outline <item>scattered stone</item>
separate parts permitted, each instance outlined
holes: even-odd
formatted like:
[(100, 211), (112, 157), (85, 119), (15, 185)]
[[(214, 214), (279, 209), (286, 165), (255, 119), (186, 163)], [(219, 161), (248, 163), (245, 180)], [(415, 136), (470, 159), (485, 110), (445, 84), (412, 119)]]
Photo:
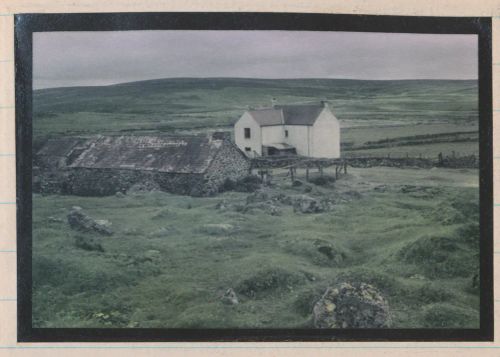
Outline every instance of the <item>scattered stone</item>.
[(222, 211), (225, 211), (229, 209), (230, 207), (229, 203), (225, 200), (221, 200), (215, 205), (215, 209)]
[(292, 186), (295, 187), (299, 187), (303, 185), (303, 182), (299, 180), (295, 180), (292, 182)]
[(313, 188), (312, 186), (308, 185), (306, 187), (305, 185), (303, 191), (304, 193), (308, 193), (312, 192)]
[(361, 283), (356, 284), (342, 283), (336, 287), (328, 287), (322, 297), (315, 305), (313, 309), (314, 325), (317, 328), (379, 328), (388, 327), (390, 323), (389, 310), (388, 304), (379, 291), (369, 284)]
[(160, 260), (161, 256), (161, 255), (160, 251), (156, 250), (148, 250), (143, 254), (142, 259), (143, 261), (147, 261), (154, 262)]
[(240, 212), (245, 213), (254, 212), (252, 211), (258, 210), (263, 211), (267, 214), (274, 216), (278, 216), (282, 214), (280, 207), (276, 206), (273, 201), (267, 201), (265, 202), (260, 202), (248, 204), (243, 207), (240, 211)]
[(89, 251), (95, 251), (104, 252), (104, 250), (100, 242), (94, 237), (85, 236), (81, 235), (77, 235), (75, 238), (75, 245), (79, 248)]
[(68, 222), (71, 228), (83, 232), (93, 232), (98, 233), (102, 235), (112, 235), (113, 233), (110, 227), (111, 223), (106, 220), (95, 220), (89, 216), (84, 213), (81, 207), (75, 206), (71, 210), (67, 217)]
[(158, 229), (149, 233), (148, 236), (151, 237), (165, 237), (172, 233), (173, 229), (174, 228), (168, 227), (162, 227)]
[(211, 235), (226, 235), (234, 232), (235, 228), (233, 225), (229, 224), (219, 223), (221, 224), (206, 224), (202, 226), (202, 232)]
[(108, 220), (101, 219), (99, 220), (95, 220), (95, 221), (98, 225), (103, 226), (109, 228), (111, 228), (112, 223)]
[(280, 208), (274, 205), (270, 204), (269, 206), (268, 204), (266, 211), (269, 215), (274, 216), (280, 216), (282, 213)]
[(312, 281), (316, 281), (316, 277), (311, 273), (304, 271), (303, 273), (307, 280)]
[(302, 195), (295, 199), (293, 204), (294, 212), (307, 213), (319, 213), (324, 211), (324, 209), (320, 201), (309, 196), (305, 195)]
[(324, 211), (331, 211), (334, 209), (335, 203), (332, 199), (328, 198), (324, 198), (319, 202), (321, 202), (321, 206)]
[(54, 217), (52, 216), (51, 216), (47, 218), (48, 222), (53, 223), (60, 223), (64, 222), (63, 219)]
[(247, 196), (246, 201), (247, 205), (248, 204), (265, 201), (269, 200), (269, 196), (267, 192), (259, 190)]
[(388, 188), (388, 186), (386, 185), (379, 185), (375, 187), (374, 186), (374, 191), (379, 192), (386, 192)]
[(124, 198), (126, 195), (122, 192), (119, 191), (115, 193), (115, 196), (118, 198)]
[(128, 228), (122, 231), (121, 233), (128, 236), (139, 235), (143, 235), (143, 233), (140, 229), (133, 227), (135, 228)]
[(221, 301), (225, 304), (231, 305), (235, 305), (239, 303), (237, 296), (235, 292), (232, 288), (228, 288), (221, 298)]
[(294, 201), (292, 197), (284, 194), (282, 193), (280, 193), (274, 196), (273, 195), (273, 200), (286, 205), (293, 205), (293, 201)]
[(419, 274), (415, 274), (409, 277), (410, 279), (421, 280), (425, 280), (425, 277), (423, 275)]

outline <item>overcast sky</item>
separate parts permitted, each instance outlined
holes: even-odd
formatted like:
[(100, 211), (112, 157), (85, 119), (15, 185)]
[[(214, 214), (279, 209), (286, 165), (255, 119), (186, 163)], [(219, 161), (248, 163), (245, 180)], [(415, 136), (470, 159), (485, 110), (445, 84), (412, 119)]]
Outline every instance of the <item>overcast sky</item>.
[(174, 77), (240, 77), (263, 78), (338, 78), (373, 79), (477, 79), (477, 36), (471, 35), (398, 34), (378, 33), (286, 31), (179, 31), (56, 32), (35, 33), (33, 47), (33, 82), (35, 89), (53, 87), (93, 85), (104, 85), (150, 79)]

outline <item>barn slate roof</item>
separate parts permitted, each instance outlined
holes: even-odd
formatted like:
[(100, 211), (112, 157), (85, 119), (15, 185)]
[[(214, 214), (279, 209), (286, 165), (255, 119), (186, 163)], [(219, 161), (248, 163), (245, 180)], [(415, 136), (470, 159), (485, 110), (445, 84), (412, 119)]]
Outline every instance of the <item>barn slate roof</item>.
[[(71, 168), (119, 169), (154, 171), (169, 173), (191, 173), (200, 174), (205, 172), (223, 145), (233, 145), (236, 150), (240, 150), (231, 143), (222, 139), (215, 139), (210, 136), (175, 137), (159, 135), (153, 136), (99, 136), (85, 141), (86, 148), (80, 152), (67, 165)], [(48, 152), (47, 146), (52, 147), (56, 144), (48, 142), (39, 152)], [(246, 159), (243, 153), (241, 158)]]
[(309, 104), (305, 105), (276, 105), (272, 108), (267, 108), (250, 110), (249, 113), (260, 126), (287, 125), (313, 125), (321, 112), (324, 108), (324, 104)]
[(47, 141), (40, 149), (37, 153), (38, 156), (49, 157), (64, 157), (70, 154), (77, 147), (84, 144), (88, 140), (84, 138), (72, 137), (63, 137), (65, 138), (52, 139)]
[(280, 125), (284, 124), (283, 114), (281, 110), (270, 108), (266, 108), (264, 109), (260, 109), (250, 110), (249, 113), (260, 126), (265, 126)]

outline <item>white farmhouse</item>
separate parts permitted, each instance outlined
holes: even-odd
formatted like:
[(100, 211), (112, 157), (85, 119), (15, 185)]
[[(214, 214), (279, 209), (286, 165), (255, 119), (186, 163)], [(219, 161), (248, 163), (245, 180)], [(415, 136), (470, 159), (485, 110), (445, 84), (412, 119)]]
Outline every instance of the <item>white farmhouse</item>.
[(272, 155), (295, 154), (308, 157), (325, 158), (340, 158), (340, 127), (339, 122), (324, 101), (319, 104), (295, 105), (275, 105), (269, 108), (247, 110), (235, 124), (235, 143), (249, 157)]

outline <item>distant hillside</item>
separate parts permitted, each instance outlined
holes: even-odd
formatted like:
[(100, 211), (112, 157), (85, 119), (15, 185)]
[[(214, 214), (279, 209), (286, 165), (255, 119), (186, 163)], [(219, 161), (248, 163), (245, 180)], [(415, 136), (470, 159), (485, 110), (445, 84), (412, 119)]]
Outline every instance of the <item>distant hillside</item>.
[(441, 121), (451, 122), (477, 120), (478, 81), (468, 80), (418, 80), (376, 81), (329, 79), (255, 79), (233, 78), (177, 78), (144, 81), (97, 87), (78, 87), (34, 90), (33, 102), (34, 120), (34, 138), (57, 134), (85, 134), (146, 131), (203, 130), (209, 128), (227, 128), (235, 122), (247, 107), (269, 106), (271, 97), (276, 97), (279, 103), (292, 103), (328, 100), (336, 116), (342, 120), (373, 120), (418, 122)]

